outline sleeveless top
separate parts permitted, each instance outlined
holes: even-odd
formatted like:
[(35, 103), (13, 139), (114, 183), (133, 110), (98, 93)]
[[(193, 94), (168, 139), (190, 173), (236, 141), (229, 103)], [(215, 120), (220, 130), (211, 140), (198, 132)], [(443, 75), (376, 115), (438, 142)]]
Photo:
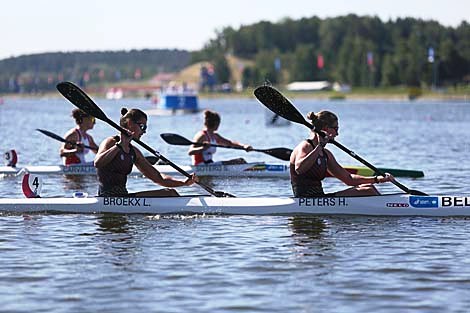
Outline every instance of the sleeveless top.
[[(75, 153), (68, 156), (62, 158), (63, 160), (63, 165), (82, 164), (82, 165), (87, 164), (87, 163), (85, 155), (91, 150), (85, 147), (81, 153)], [(80, 129), (76, 128), (75, 131), (77, 133), (78, 137), (78, 141), (79, 141), (83, 144), (89, 146), (91, 141), (90, 139), (90, 135), (81, 132)]]
[[(136, 159), (136, 154), (132, 145), (130, 145), (130, 151), (127, 153), (121, 148), (114, 158), (106, 165), (97, 169), (97, 173), (99, 184), (98, 196), (125, 196), (129, 194), (126, 188), (127, 181), (127, 177), (131, 172)], [(115, 135), (114, 139), (119, 142), (119, 137)]]
[[(212, 146), (205, 150), (204, 150), (200, 153), (199, 153), (192, 155), (192, 161), (193, 165), (195, 165), (213, 163), (212, 156), (216, 153), (216, 147), (212, 147)], [(210, 134), (205, 130), (202, 131), (206, 139), (206, 141), (210, 142), (212, 144), (217, 144), (216, 138), (212, 136), (208, 135)]]
[[(299, 174), (295, 170), (295, 165), (290, 162), (290, 170), (291, 184), (293, 191), (295, 197), (310, 197), (323, 196), (324, 194), (321, 181), (327, 176), (328, 162), (328, 157), (325, 151), (323, 151), (323, 155), (319, 155), (315, 161), (315, 164), (309, 169), (305, 173)], [(306, 140), (315, 148), (314, 142), (310, 139)]]

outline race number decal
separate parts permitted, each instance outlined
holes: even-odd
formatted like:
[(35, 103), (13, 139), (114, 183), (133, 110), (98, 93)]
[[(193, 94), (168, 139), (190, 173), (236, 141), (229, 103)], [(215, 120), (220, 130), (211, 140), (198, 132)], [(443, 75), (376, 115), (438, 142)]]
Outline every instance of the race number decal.
[(5, 165), (8, 166), (15, 167), (17, 163), (18, 160), (16, 151), (14, 150), (10, 150), (4, 153), (4, 157)]
[(41, 177), (34, 175), (29, 174), (31, 173), (26, 173), (23, 178), (22, 185), (22, 189), (25, 196), (25, 197), (30, 198), (39, 198), (42, 187), (42, 181)]

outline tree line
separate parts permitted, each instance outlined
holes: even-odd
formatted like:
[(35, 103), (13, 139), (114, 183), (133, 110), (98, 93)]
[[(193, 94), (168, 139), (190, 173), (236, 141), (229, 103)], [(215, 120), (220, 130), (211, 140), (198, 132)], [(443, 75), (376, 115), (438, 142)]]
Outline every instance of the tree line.
[[(244, 86), (258, 85), (267, 79), (273, 83), (287, 83), (293, 81), (305, 81), (326, 80), (366, 87), (406, 85), (411, 86), (445, 86), (463, 84), (468, 84), (470, 77), (470, 26), (467, 22), (462, 22), (457, 28), (445, 27), (437, 22), (411, 18), (400, 18), (383, 22), (377, 17), (352, 15), (322, 19), (315, 17), (293, 20), (288, 18), (276, 23), (264, 21), (234, 29), (230, 27), (223, 28), (200, 51), (193, 53), (193, 61), (207, 59), (220, 60), (220, 55), (230, 53), (237, 56), (255, 61), (254, 66), (244, 68), (243, 81)], [(224, 79), (230, 79), (230, 74), (224, 73)]]
[(146, 49), (144, 50), (118, 51), (88, 52), (64, 52), (27, 55), (0, 60), (0, 93), (25, 93), (51, 91), (55, 89), (56, 82), (67, 80), (76, 82), (83, 86), (88, 85), (117, 82), (125, 80), (145, 80), (160, 72), (177, 72), (189, 64), (191, 57), (190, 52), (183, 50), (172, 50), (168, 49), (154, 50)]

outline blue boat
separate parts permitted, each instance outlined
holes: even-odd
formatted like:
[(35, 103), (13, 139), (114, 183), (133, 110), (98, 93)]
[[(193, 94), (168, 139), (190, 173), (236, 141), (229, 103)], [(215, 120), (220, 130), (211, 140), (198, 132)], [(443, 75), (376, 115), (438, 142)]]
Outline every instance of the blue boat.
[(194, 113), (199, 111), (198, 102), (198, 97), (196, 92), (190, 91), (182, 91), (184, 92), (160, 93), (159, 100), (157, 105), (157, 109), (172, 111), (173, 112), (182, 111), (186, 113)]

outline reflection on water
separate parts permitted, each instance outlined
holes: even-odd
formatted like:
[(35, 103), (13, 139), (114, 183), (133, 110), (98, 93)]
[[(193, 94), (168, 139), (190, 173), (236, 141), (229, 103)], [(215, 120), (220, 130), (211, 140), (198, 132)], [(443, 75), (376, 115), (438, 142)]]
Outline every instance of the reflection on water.
[(62, 185), (63, 189), (68, 190), (78, 191), (82, 191), (86, 189), (91, 185), (97, 185), (97, 179), (96, 175), (62, 175), (61, 178)]
[[(129, 233), (129, 223), (127, 215), (119, 214), (113, 214), (107, 213), (97, 218), (98, 231), (105, 233), (111, 233), (124, 234)], [(121, 237), (124, 238), (126, 237)]]
[(302, 216), (296, 216), (289, 219), (289, 228), (292, 232), (292, 236), (297, 239), (300, 245), (303, 241), (322, 240), (322, 234), (327, 231), (327, 224), (323, 219), (314, 217)]

